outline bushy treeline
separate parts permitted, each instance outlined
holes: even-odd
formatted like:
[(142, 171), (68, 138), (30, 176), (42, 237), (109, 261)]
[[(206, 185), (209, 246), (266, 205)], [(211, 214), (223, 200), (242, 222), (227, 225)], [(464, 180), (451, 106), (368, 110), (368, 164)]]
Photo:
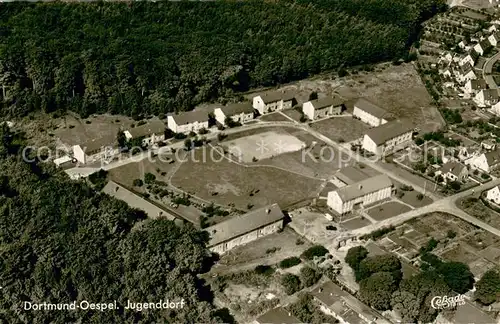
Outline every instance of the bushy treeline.
[[(145, 220), (140, 227), (133, 228), (135, 224), (146, 217), (144, 212), (130, 208), (126, 203), (96, 192), (85, 184), (72, 181), (50, 169), (50, 165), (24, 162), (15, 154), (13, 138), (4, 125), (0, 130), (0, 236), (0, 281), (2, 285), (0, 322), (5, 323), (181, 323), (202, 323), (233, 322), (228, 313), (214, 308), (210, 291), (197, 276), (212, 261), (205, 246), (208, 239), (207, 234), (196, 230), (191, 225), (177, 226), (167, 219)], [(67, 303), (84, 300), (94, 303), (112, 303), (115, 299), (121, 309), (104, 311), (94, 310), (62, 310), (42, 311), (24, 310), (24, 302), (43, 303)], [(162, 299), (179, 300), (184, 298), (185, 306), (181, 309), (159, 309), (137, 312), (123, 309), (129, 299), (134, 302), (157, 302)]]
[(52, 111), (70, 109), (82, 115), (106, 112), (136, 116), (190, 109), (196, 104), (218, 98), (228, 98), (251, 87), (272, 85), (306, 77), (322, 71), (402, 57), (418, 31), (419, 22), (445, 7), (443, 0), (410, 1), (404, 0), (295, 0), (273, 1), (164, 2), (24, 3), (0, 3), (0, 78), (7, 98), (2, 108), (3, 114), (20, 115), (37, 110)]

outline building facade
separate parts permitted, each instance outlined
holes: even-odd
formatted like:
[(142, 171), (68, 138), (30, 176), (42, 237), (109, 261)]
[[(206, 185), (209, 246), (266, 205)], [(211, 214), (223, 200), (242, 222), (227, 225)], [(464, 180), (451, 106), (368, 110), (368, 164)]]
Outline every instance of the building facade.
[(226, 119), (230, 117), (233, 122), (242, 124), (247, 122), (253, 120), (254, 116), (254, 109), (250, 103), (238, 103), (214, 109), (214, 115), (217, 122), (226, 127)]
[(208, 113), (201, 111), (192, 111), (188, 112), (184, 112), (180, 114), (176, 115), (171, 115), (167, 116), (167, 124), (169, 129), (175, 133), (180, 133), (187, 134), (191, 132), (197, 133), (202, 129), (208, 129), (209, 125)]
[(337, 97), (326, 97), (305, 102), (302, 107), (303, 113), (311, 120), (315, 120), (320, 118), (324, 118), (329, 116), (341, 114), (344, 108), (344, 102), (341, 98)]
[(411, 144), (413, 129), (412, 127), (398, 121), (394, 121), (371, 129), (363, 136), (362, 148), (367, 151), (380, 156), (386, 155), (393, 152), (398, 149), (401, 149)]
[(388, 122), (387, 118), (389, 114), (385, 110), (379, 107), (365, 99), (361, 98), (355, 103), (353, 112), (353, 116), (370, 125), (371, 126), (376, 127), (384, 124)]
[(295, 96), (290, 92), (273, 91), (275, 92), (270, 92), (253, 97), (253, 108), (257, 110), (261, 115), (272, 112), (292, 108)]
[(153, 120), (149, 122), (149, 123), (132, 128), (125, 131), (124, 130), (124, 134), (127, 140), (138, 138), (142, 138), (142, 146), (148, 146), (165, 140), (165, 136), (166, 126), (162, 121), (158, 120)]
[(489, 107), (494, 105), (498, 103), (499, 101), (498, 90), (496, 89), (485, 89), (480, 91), (474, 96), (474, 97), (473, 101), (480, 107)]

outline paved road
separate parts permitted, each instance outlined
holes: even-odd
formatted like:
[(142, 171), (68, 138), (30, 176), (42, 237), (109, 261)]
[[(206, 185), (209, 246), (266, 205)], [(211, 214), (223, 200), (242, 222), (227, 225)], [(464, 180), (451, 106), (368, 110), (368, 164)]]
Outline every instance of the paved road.
[(492, 69), (495, 63), (499, 60), (500, 60), (500, 51), (493, 56), (487, 60), (483, 68), (482, 75), (488, 85), (490, 89), (498, 88), (498, 86), (495, 82), (491, 74), (492, 73)]

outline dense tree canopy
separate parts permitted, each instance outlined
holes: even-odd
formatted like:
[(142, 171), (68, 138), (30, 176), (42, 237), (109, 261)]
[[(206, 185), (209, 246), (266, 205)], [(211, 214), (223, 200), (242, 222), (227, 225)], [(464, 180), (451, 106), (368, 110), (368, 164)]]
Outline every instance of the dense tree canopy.
[(391, 308), (391, 300), (393, 292), (398, 288), (396, 281), (393, 276), (391, 272), (378, 272), (365, 279), (361, 280), (359, 293), (360, 295), (360, 299), (376, 309), (383, 311)]
[(271, 85), (305, 77), (321, 71), (403, 57), (417, 34), (420, 22), (445, 7), (444, 0), (279, 0), (275, 1), (202, 1), (165, 2), (23, 3), (1, 3), (0, 8), (0, 74), (5, 95), (2, 112), (11, 115), (22, 115), (34, 110), (52, 111), (70, 109), (84, 116), (96, 112), (108, 112), (132, 115), (153, 114), (188, 109), (200, 102), (222, 97), (231, 97), (234, 93), (254, 86)]
[[(0, 280), (3, 288), (0, 297), (0, 307), (4, 310), (0, 315), (0, 322), (11, 323), (125, 323), (179, 322), (186, 323), (224, 321), (211, 303), (211, 293), (197, 277), (211, 260), (205, 246), (208, 238), (206, 233), (197, 231), (191, 226), (177, 226), (167, 219), (147, 220), (139, 226), (133, 226), (146, 217), (144, 212), (129, 208), (127, 204), (95, 191), (85, 184), (71, 181), (63, 174), (55, 173), (50, 165), (23, 162), (17, 155), (5, 154), (0, 159)], [(115, 311), (26, 311), (22, 309), (24, 300), (39, 303), (65, 303), (83, 300), (98, 303), (117, 301), (122, 308)], [(161, 299), (185, 300), (187, 306), (177, 310), (123, 311), (128, 300), (142, 302), (156, 302)], [(11, 151), (0, 142), (0, 152)], [(0, 130), (0, 137), (5, 135), (4, 130)]]
[(492, 304), (498, 300), (500, 296), (500, 274), (497, 269), (492, 269), (483, 274), (483, 275), (476, 285), (476, 290), (474, 296), (477, 300), (486, 305)]

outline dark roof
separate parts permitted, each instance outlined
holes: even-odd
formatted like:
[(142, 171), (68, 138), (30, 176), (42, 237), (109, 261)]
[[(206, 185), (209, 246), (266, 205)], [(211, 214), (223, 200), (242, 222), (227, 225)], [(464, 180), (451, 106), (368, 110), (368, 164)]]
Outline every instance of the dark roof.
[(458, 162), (454, 161), (449, 161), (443, 165), (441, 169), (443, 173), (451, 173), (456, 176), (458, 177), (460, 173), (466, 166)]
[(496, 150), (489, 152), (485, 153), (485, 157), (487, 161), (487, 162), (490, 167), (496, 165), (500, 163), (500, 150)]
[(460, 69), (461, 74), (464, 75), (468, 74), (471, 71), (473, 71), (473, 67), (468, 61), (467, 63), (461, 66)]
[(471, 323), (478, 324), (489, 324), (496, 323), (496, 320), (478, 308), (474, 306), (470, 303), (466, 301), (465, 305), (461, 305), (457, 307), (452, 323), (461, 324)]
[(498, 91), (497, 89), (484, 89), (482, 90), (484, 97), (484, 99), (487, 100), (497, 99), (499, 98)]
[(187, 112), (183, 112), (179, 114), (173, 115), (169, 115), (172, 116), (177, 125), (183, 125), (192, 123), (197, 121), (198, 122), (204, 122), (208, 121), (208, 113), (205, 111), (189, 111)]
[(487, 84), (485, 80), (483, 79), (478, 79), (476, 80), (469, 80), (469, 81), (471, 84), (471, 88), (474, 90), (478, 90), (487, 89)]
[(491, 43), (486, 39), (485, 39), (480, 42), (479, 43), (479, 44), (483, 50), (488, 48), (491, 47)]
[(338, 179), (348, 185), (367, 179), (369, 176), (363, 172), (353, 166), (348, 166), (339, 170), (335, 175)]
[(356, 107), (378, 118), (382, 118), (388, 115), (387, 111), (381, 108), (369, 101), (363, 98), (360, 98), (354, 105), (354, 107)]
[(279, 307), (270, 310), (257, 318), (257, 322), (261, 324), (297, 324), (302, 322), (293, 316), (293, 315), (281, 307)]
[(101, 137), (87, 141), (79, 145), (81, 148), (85, 153), (90, 152), (94, 152), (99, 150), (103, 147), (116, 147), (117, 145), (116, 139), (113, 137), (107, 136), (109, 137)]
[(366, 134), (375, 144), (380, 145), (400, 135), (413, 131), (414, 127), (405, 121), (392, 121), (387, 123), (386, 123), (377, 127), (367, 130)]
[(500, 40), (500, 32), (497, 32), (491, 35), (492, 36), (498, 41)]
[(290, 91), (275, 91), (267, 92), (259, 95), (262, 98), (263, 102), (267, 104), (270, 103), (280, 101), (280, 100), (287, 101), (293, 100), (295, 98), (295, 94)]
[(242, 103), (236, 103), (221, 107), (219, 107), (224, 113), (227, 116), (231, 116), (243, 113), (251, 113), (255, 110), (250, 102), (244, 102)]
[(242, 215), (239, 215), (205, 229), (210, 235), (209, 247), (214, 246), (218, 244), (232, 239), (262, 227), (278, 221), (284, 218), (284, 216), (278, 204), (275, 203), (269, 206), (263, 207)]
[(328, 96), (329, 97), (320, 98), (313, 100), (309, 101), (315, 109), (321, 109), (326, 107), (333, 106), (335, 107), (343, 105), (345, 101), (341, 98), (337, 96), (332, 97)]
[(388, 176), (384, 174), (379, 175), (365, 179), (356, 183), (351, 184), (344, 187), (339, 188), (335, 190), (341, 198), (343, 202), (346, 202), (366, 195), (380, 190), (388, 187), (392, 187), (392, 182)]
[(151, 135), (154, 134), (160, 134), (165, 132), (166, 126), (162, 121), (158, 120), (154, 119), (156, 120), (152, 120), (146, 124), (129, 129), (128, 131), (132, 136), (134, 138), (138, 138)]

